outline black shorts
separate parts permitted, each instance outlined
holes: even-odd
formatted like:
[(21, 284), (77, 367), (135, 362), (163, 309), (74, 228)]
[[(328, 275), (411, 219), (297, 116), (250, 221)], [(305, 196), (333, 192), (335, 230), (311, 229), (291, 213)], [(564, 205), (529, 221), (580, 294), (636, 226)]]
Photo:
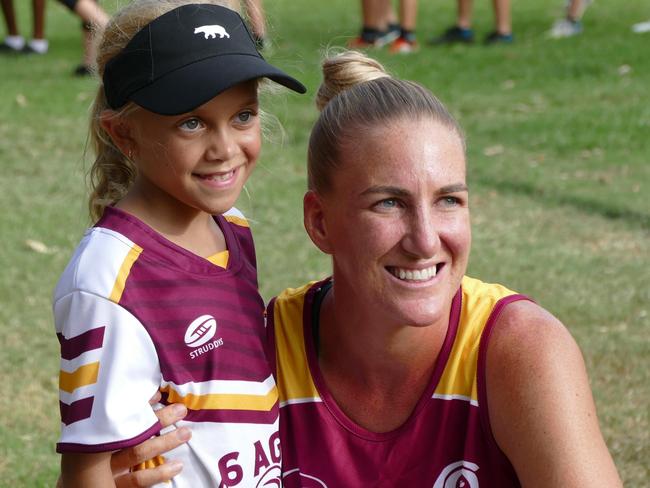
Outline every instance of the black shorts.
[(74, 11), (74, 9), (76, 5), (78, 0), (58, 0), (59, 2), (60, 3), (64, 5), (72, 11)]
[(60, 3), (68, 8), (72, 11), (74, 11), (75, 8), (78, 1), (79, 0), (58, 0), (59, 2)]

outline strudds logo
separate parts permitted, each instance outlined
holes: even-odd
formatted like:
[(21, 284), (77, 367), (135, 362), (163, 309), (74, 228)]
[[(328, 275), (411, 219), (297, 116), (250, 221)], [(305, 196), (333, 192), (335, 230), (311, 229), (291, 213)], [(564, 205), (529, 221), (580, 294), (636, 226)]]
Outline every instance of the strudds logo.
[(217, 35), (218, 35), (220, 39), (226, 38), (230, 38), (230, 36), (223, 26), (219, 25), (203, 25), (205, 26), (196, 27), (193, 34), (198, 34), (203, 33), (205, 39), (210, 39), (208, 38), (216, 39)]
[(199, 356), (223, 345), (223, 338), (212, 340), (216, 334), (217, 326), (215, 318), (210, 315), (202, 315), (191, 322), (186, 331), (184, 338), (185, 344), (189, 347), (193, 349), (189, 354), (190, 359), (194, 359)]

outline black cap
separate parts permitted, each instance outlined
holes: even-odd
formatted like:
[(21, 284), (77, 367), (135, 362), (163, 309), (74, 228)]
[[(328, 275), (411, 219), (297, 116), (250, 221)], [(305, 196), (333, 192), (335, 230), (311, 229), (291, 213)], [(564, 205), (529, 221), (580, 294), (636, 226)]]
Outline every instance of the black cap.
[(207, 102), (220, 93), (242, 82), (262, 77), (266, 77), (299, 93), (305, 93), (306, 89), (300, 82), (265, 61), (256, 48), (254, 40), (244, 22), (237, 12), (222, 6), (210, 4), (187, 4), (163, 14), (137, 32), (124, 49), (107, 63), (103, 77), (104, 88), (108, 105), (115, 110), (131, 101), (155, 113), (166, 115), (175, 115), (188, 112)]

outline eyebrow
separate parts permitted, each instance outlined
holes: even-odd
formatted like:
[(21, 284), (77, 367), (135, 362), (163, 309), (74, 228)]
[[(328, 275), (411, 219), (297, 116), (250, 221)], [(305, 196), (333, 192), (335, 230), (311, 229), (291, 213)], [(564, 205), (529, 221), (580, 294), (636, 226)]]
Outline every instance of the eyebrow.
[[(386, 194), (401, 197), (408, 197), (411, 193), (403, 188), (387, 185), (379, 185), (377, 186), (371, 186), (360, 194), (363, 196), (377, 194)], [(468, 192), (468, 186), (464, 183), (457, 183), (441, 187), (436, 193), (440, 195), (463, 192)]]

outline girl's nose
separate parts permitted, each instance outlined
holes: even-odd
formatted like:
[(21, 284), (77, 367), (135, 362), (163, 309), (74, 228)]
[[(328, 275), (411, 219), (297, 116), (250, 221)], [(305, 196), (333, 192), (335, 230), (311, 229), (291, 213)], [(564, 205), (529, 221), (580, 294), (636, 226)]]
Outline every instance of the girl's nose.
[(230, 131), (226, 129), (219, 129), (211, 133), (210, 138), (210, 142), (206, 151), (206, 159), (213, 160), (227, 161), (233, 158), (237, 151), (236, 139)]

